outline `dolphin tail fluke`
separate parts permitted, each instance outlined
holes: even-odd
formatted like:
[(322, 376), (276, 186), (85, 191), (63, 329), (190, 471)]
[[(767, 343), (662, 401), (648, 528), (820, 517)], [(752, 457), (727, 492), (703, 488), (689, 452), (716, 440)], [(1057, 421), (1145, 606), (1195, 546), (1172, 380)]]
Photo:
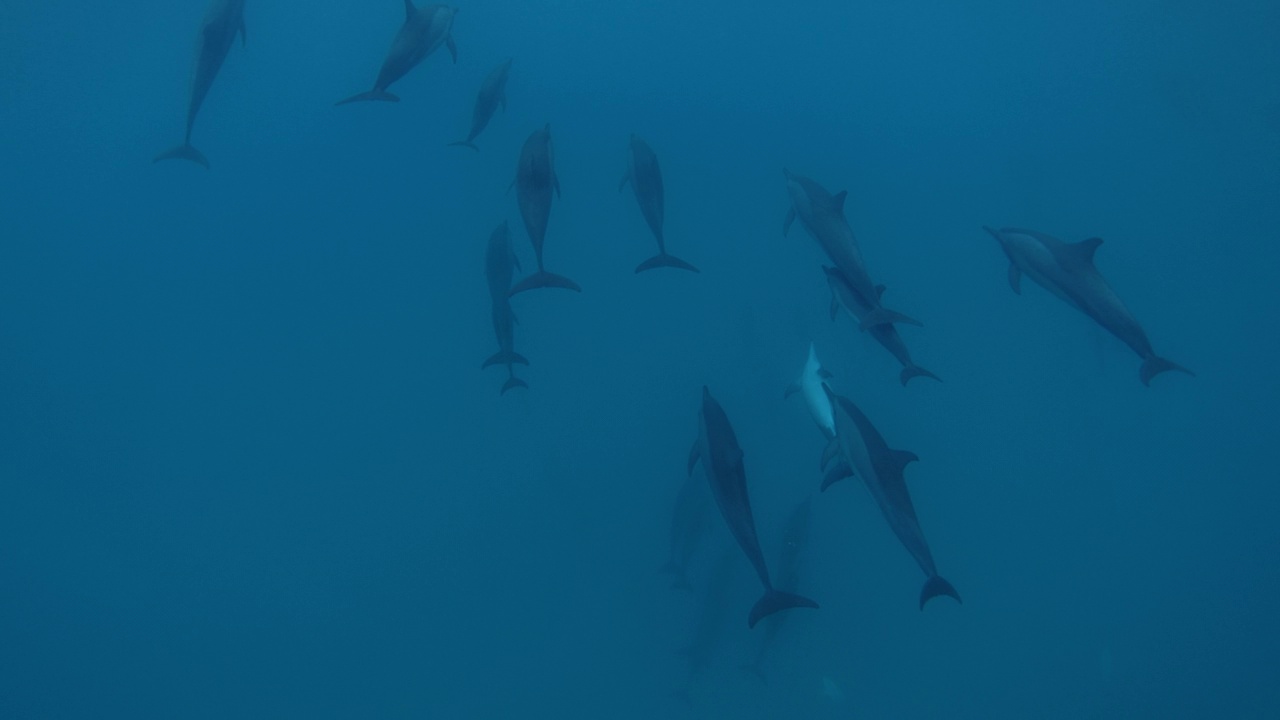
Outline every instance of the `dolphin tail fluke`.
[(204, 167), (209, 170), (209, 164), (204, 155), (189, 143), (183, 144), (161, 153), (153, 159), (153, 163), (169, 159), (183, 159), (191, 161)]
[(687, 270), (696, 273), (700, 273), (699, 269), (692, 265), (674, 256), (663, 252), (645, 261), (636, 267), (635, 274), (648, 270), (660, 267), (669, 267)]
[(916, 377), (927, 377), (941, 382), (941, 379), (931, 372), (914, 364), (904, 367), (900, 373), (900, 380), (902, 385), (906, 386), (910, 380)]
[(526, 277), (509, 290), (507, 297), (511, 297), (519, 293), (536, 288), (561, 288), (581, 292), (581, 288), (573, 281), (563, 276), (541, 270)]
[(493, 365), (510, 365), (514, 364), (529, 365), (529, 361), (521, 355), (513, 351), (500, 351), (486, 359), (482, 366), (482, 370)]
[(479, 152), (479, 148), (472, 142), (468, 140), (461, 141), (456, 141), (447, 144), (451, 147), (456, 146), (460, 146), (469, 148), (475, 151)]
[(920, 609), (923, 610), (925, 605), (931, 598), (944, 595), (954, 598), (957, 602), (963, 603), (956, 589), (945, 579), (937, 574), (927, 579), (921, 591), (920, 598)]
[(738, 667), (744, 671), (750, 673), (758, 678), (762, 684), (768, 685), (768, 681), (763, 671), (758, 663), (744, 663)]
[(504, 395), (508, 391), (515, 388), (528, 388), (528, 384), (518, 377), (512, 376), (503, 384), (500, 390), (500, 395)]
[(908, 324), (922, 327), (923, 323), (897, 312), (880, 307), (868, 312), (861, 321), (859, 326), (861, 330), (865, 331), (876, 326), (886, 324)]
[(1168, 371), (1176, 371), (1185, 373), (1194, 377), (1195, 373), (1171, 361), (1153, 355), (1145, 360), (1141, 366), (1140, 371), (1140, 379), (1144, 385), (1149, 386), (1151, 379), (1161, 373)]
[(769, 588), (751, 609), (748, 620), (748, 628), (753, 628), (761, 619), (783, 610), (800, 607), (818, 609), (818, 605), (815, 601), (802, 596)]
[(376, 89), (354, 95), (345, 99), (339, 101), (334, 105), (340, 105), (362, 101), (374, 101), (397, 102), (401, 101), (399, 97), (384, 90), (376, 90)]

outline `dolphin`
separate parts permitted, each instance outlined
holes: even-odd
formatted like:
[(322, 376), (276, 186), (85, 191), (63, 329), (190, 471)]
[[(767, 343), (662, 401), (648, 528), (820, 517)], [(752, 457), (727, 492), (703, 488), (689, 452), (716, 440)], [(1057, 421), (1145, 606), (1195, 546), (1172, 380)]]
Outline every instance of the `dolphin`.
[[(903, 365), (900, 375), (901, 384), (905, 386), (913, 377), (928, 377), (940, 381), (937, 376), (914, 363), (907, 348), (896, 327), (891, 322), (872, 326), (866, 331)], [(862, 320), (872, 310), (853, 289), (839, 270), (830, 266), (823, 266), (832, 294), (830, 310), (831, 320), (835, 319), (838, 308), (842, 308), (861, 325)], [(884, 292), (884, 285), (878, 285), (875, 289), (879, 295)]]
[(835, 466), (823, 481), (821, 489), (825, 491), (833, 482), (856, 473), (864, 482), (896, 536), (915, 559), (927, 578), (920, 595), (919, 604), (921, 611), (929, 599), (941, 595), (951, 596), (959, 602), (960, 598), (954, 587), (938, 574), (932, 555), (919, 524), (903, 475), (906, 465), (919, 459), (913, 452), (890, 449), (881, 434), (853, 402), (832, 392), (828, 386), (823, 387), (835, 409), (836, 437), (842, 462)]
[(699, 437), (690, 454), (688, 468), (691, 474), (694, 465), (701, 462), (717, 505), (732, 534), (754, 568), (764, 588), (764, 593), (751, 609), (748, 618), (748, 627), (753, 628), (760, 619), (786, 609), (796, 607), (818, 608), (817, 603), (805, 597), (777, 590), (773, 587), (759, 543), (746, 484), (743, 454), (727, 416), (723, 409), (703, 386), (699, 428)]
[(193, 72), (184, 139), (183, 144), (161, 153), (154, 158), (153, 162), (168, 159), (186, 159), (209, 168), (209, 164), (204, 155), (191, 145), (191, 134), (196, 117), (233, 43), (236, 33), (240, 34), (243, 46), (247, 40), (243, 14), (244, 0), (213, 0), (202, 21), (198, 38), (195, 67)]
[(385, 58), (372, 90), (354, 95), (334, 104), (339, 105), (359, 101), (380, 101), (399, 102), (399, 97), (386, 91), (389, 86), (400, 79), (443, 44), (448, 48), (455, 64), (457, 60), (457, 50), (451, 34), (451, 28), (458, 8), (442, 4), (432, 4), (420, 9), (416, 8), (411, 0), (404, 0), (406, 17)]
[[(811, 498), (807, 497), (794, 508), (784, 528), (782, 548), (778, 556), (777, 573), (780, 578), (779, 585), (785, 589), (793, 591), (798, 587), (801, 556), (807, 545), (810, 534)], [(764, 630), (757, 653), (752, 663), (743, 666), (744, 670), (750, 671), (767, 684), (767, 680), (762, 667), (765, 656), (774, 644), (778, 633), (788, 616), (780, 613), (765, 620)]]
[(984, 226), (985, 230), (997, 240), (1009, 260), (1008, 281), (1014, 292), (1020, 294), (1020, 277), (1025, 273), (1038, 284), (1083, 313), (1134, 350), (1144, 360), (1138, 373), (1142, 383), (1147, 386), (1153, 377), (1167, 371), (1178, 371), (1194, 376), (1193, 372), (1171, 361), (1156, 355), (1144, 331), (1094, 265), (1093, 257), (1102, 240), (1095, 237), (1076, 243), (1066, 243), (1044, 233), (1016, 228), (1003, 228), (999, 230)]
[(656, 155), (646, 142), (633, 133), (630, 139), (630, 154), (628, 168), (619, 185), (619, 192), (630, 183), (641, 210), (658, 243), (659, 253), (636, 267), (636, 273), (663, 266), (688, 270), (696, 273), (700, 271), (692, 265), (666, 252), (663, 232), (664, 216), (664, 191), (661, 171)]
[(509, 226), (505, 221), (491, 233), (486, 252), (486, 272), (492, 304), (492, 319), (500, 350), (483, 362), (482, 369), (497, 364), (505, 364), (508, 368), (508, 379), (500, 389), (501, 395), (515, 387), (528, 388), (527, 384), (515, 376), (513, 367), (516, 363), (528, 365), (528, 360), (514, 351), (514, 325), (516, 320), (507, 295), (513, 275), (513, 266), (518, 269), (519, 263), (511, 246)]
[(882, 307), (873, 282), (868, 274), (855, 237), (844, 215), (843, 208), (847, 195), (846, 190), (832, 195), (814, 181), (784, 169), (791, 205), (784, 220), (783, 233), (787, 235), (793, 222), (798, 219), (812, 237), (816, 240), (832, 261), (845, 275), (852, 287), (871, 309), (864, 316), (861, 323), (862, 330), (883, 323), (920, 323), (906, 316)]
[(470, 132), (465, 140), (449, 143), (450, 146), (464, 146), (477, 151), (480, 149), (472, 142), (485, 128), (500, 103), (505, 113), (507, 102), (505, 88), (512, 60), (509, 58), (493, 70), (484, 80), (476, 98)]
[(811, 416), (824, 436), (829, 440), (835, 436), (834, 421), (832, 407), (822, 388), (824, 381), (831, 378), (831, 373), (823, 369), (816, 355), (814, 344), (811, 342), (807, 361), (799, 378), (785, 390), (784, 399), (796, 393), (802, 394)]
[(510, 289), (509, 296), (539, 287), (557, 287), (581, 292), (581, 287), (566, 277), (545, 271), (543, 265), (543, 247), (551, 206), (553, 189), (558, 198), (561, 189), (554, 167), (554, 151), (549, 123), (543, 129), (533, 132), (526, 140), (522, 148), (514, 181), (519, 207), (526, 229), (534, 248), (537, 261), (537, 271), (523, 279)]
[(687, 575), (689, 563), (710, 525), (710, 499), (695, 477), (689, 475), (682, 485), (677, 497), (670, 527), (670, 549), (667, 561), (661, 571), (674, 576), (671, 588), (676, 589), (691, 590)]

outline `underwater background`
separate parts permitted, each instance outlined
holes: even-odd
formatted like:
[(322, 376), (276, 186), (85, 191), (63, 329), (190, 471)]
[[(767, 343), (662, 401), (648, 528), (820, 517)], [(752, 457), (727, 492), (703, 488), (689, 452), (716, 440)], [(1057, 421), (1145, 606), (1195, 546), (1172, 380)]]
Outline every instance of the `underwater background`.
[[(194, 127), (211, 169), (150, 159), (180, 139), (203, 0), (90, 3), (0, 3), (0, 718), (440, 717), (445, 718), (1272, 718), (1280, 716), (1280, 523), (1276, 465), (1280, 194), (1280, 6), (1274, 2), (778, 2), (465, 2), (453, 23), (458, 62), (438, 51), (394, 86), (401, 103), (332, 104), (368, 86), (405, 12), (397, 1), (247, 2), (247, 44), (236, 40)], [(822, 609), (789, 611), (762, 664), (768, 682), (738, 667), (755, 658), (763, 632), (744, 623), (759, 584), (716, 515), (691, 565), (692, 591), (673, 589), (661, 568), (705, 383), (723, 405), (738, 435), (764, 554), (774, 563), (790, 509), (812, 495), (812, 519), (797, 586)], [(905, 474), (936, 559), (964, 599), (916, 607), (920, 575), (863, 489), (848, 481), (819, 494), (822, 441), (799, 398), (783, 399), (813, 342), (838, 391), (856, 400), (892, 445), (920, 455)], [(525, 270), (534, 259), (510, 186), (523, 138), (549, 121), (563, 195), (551, 209), (546, 262), (584, 288), (513, 297), (525, 389), (499, 395), (503, 371), (479, 366), (495, 350), (483, 261), (489, 231), (506, 219)], [(925, 325), (902, 330), (916, 360), (942, 378), (899, 385), (897, 364), (844, 317), (831, 322), (820, 248), (799, 227), (783, 238), (786, 168), (849, 194), (844, 211), (887, 302)], [(1004, 255), (982, 225), (1032, 227), (1071, 242), (1102, 236), (1096, 263), (1164, 354), (1198, 375), (1165, 374), (1143, 388), (1131, 350), (1035, 284), (1010, 292)], [(618, 193), (631, 132), (645, 137), (663, 164), (667, 247), (703, 271), (632, 272), (654, 246), (631, 192)], [(479, 82), (509, 56), (508, 102), (470, 150), (445, 145), (466, 135)], [(710, 662), (699, 668), (681, 654), (696, 642)]]

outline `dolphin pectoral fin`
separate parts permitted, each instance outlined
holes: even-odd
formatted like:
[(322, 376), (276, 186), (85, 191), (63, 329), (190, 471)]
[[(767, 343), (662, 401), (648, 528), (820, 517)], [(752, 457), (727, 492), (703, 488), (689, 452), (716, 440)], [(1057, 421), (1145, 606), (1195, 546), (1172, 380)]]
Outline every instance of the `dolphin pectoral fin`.
[(698, 462), (700, 458), (699, 445), (696, 440), (690, 451), (687, 462), (687, 475), (691, 475), (694, 467)]
[(801, 392), (801, 388), (798, 383), (793, 382), (785, 389), (784, 394), (784, 400), (789, 398), (793, 395), (797, 393)]
[(528, 389), (528, 385), (520, 378), (512, 376), (503, 384), (500, 390), (500, 395), (505, 395), (507, 391), (516, 388), (523, 388)]
[(485, 360), (481, 369), (484, 369), (494, 365), (510, 365), (514, 364), (529, 365), (529, 361), (519, 354), (512, 351), (499, 351)]
[(446, 41), (446, 46), (451, 56), (453, 63), (456, 64), (458, 54), (455, 42), (450, 33)]
[(512, 180), (512, 181), (509, 185), (506, 192), (509, 194), (511, 192), (512, 188), (514, 188), (518, 179), (519, 178), (516, 178)]
[(1140, 378), (1145, 386), (1149, 386), (1151, 379), (1161, 373), (1169, 371), (1176, 371), (1184, 373), (1194, 377), (1195, 373), (1186, 368), (1166, 359), (1154, 355), (1144, 360), (1140, 368)]
[(832, 436), (824, 448), (820, 462), (820, 469), (825, 469), (832, 459), (838, 456), (840, 451), (838, 440)]
[(461, 146), (466, 147), (478, 152), (479, 148), (473, 143), (464, 139), (463, 141), (457, 141), (448, 143), (448, 146)]
[(360, 93), (339, 101), (335, 103), (335, 106), (362, 101), (374, 101), (397, 102), (401, 101), (399, 97), (384, 90), (379, 90), (375, 89), (366, 92)]
[(829, 307), (829, 319), (834, 322), (837, 316), (839, 308), (839, 303), (834, 293), (833, 293), (830, 300)]
[(669, 267), (687, 270), (696, 273), (701, 273), (696, 267), (674, 256), (664, 252), (645, 261), (636, 267), (635, 274), (648, 270), (660, 267)]
[(900, 380), (902, 385), (906, 386), (910, 380), (916, 377), (927, 377), (941, 382), (941, 379), (931, 372), (916, 365), (912, 364), (904, 367), (900, 373)]
[(919, 603), (920, 609), (923, 610), (925, 605), (931, 598), (944, 595), (954, 598), (957, 602), (962, 604), (962, 601), (956, 589), (946, 580), (937, 574), (927, 579), (921, 591)]
[(896, 470), (901, 473), (906, 466), (911, 463), (919, 460), (918, 456), (913, 452), (904, 450), (889, 450)]
[(863, 318), (859, 324), (861, 330), (865, 331), (878, 325), (889, 324), (908, 324), (923, 327), (922, 323), (914, 319), (897, 312), (881, 307), (868, 312)]
[(161, 153), (153, 159), (153, 163), (169, 159), (183, 159), (191, 161), (204, 167), (209, 170), (209, 164), (206, 158), (198, 150), (188, 143), (184, 144)]
[(545, 271), (538, 271), (526, 277), (508, 291), (508, 297), (536, 288), (561, 288), (581, 292), (579, 285), (566, 277)]
[(820, 487), (820, 491), (824, 491), (834, 483), (844, 478), (853, 476), (853, 472), (847, 463), (841, 462), (830, 470), (825, 476)]
[(819, 609), (818, 604), (811, 599), (795, 594), (785, 592), (770, 588), (765, 593), (755, 604), (748, 615), (748, 627), (753, 628), (763, 618), (783, 610), (800, 607)]
[(790, 207), (784, 219), (783, 228), (783, 234), (785, 238), (789, 233), (790, 228), (796, 217), (796, 212), (794, 206)]
[(1008, 270), (1008, 281), (1011, 288), (1015, 293), (1020, 295), (1020, 286), (1021, 272), (1017, 265), (1012, 262), (1010, 262)]
[(631, 172), (629, 168), (624, 174), (620, 182), (618, 187), (618, 191), (621, 192), (627, 185), (631, 178)]

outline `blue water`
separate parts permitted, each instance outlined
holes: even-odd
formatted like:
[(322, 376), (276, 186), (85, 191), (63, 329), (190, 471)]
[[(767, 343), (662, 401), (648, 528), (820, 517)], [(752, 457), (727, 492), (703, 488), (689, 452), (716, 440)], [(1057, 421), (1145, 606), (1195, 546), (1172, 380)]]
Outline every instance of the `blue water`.
[[(402, 103), (331, 104), (369, 86), (404, 13), (400, 2), (247, 3), (247, 46), (234, 45), (196, 122), (193, 140), (213, 167), (150, 158), (181, 140), (201, 0), (94, 3), (0, 3), (0, 718), (434, 717), (439, 718), (1272, 718), (1280, 716), (1276, 464), (1280, 178), (1280, 6), (1273, 2), (878, 3), (466, 2), (456, 18), (457, 65), (440, 50), (393, 87)], [(692, 672), (681, 655), (710, 602), (717, 558), (738, 550), (716, 516), (690, 569), (694, 592), (672, 590), (659, 572), (705, 383), (737, 430), (765, 555), (773, 562), (790, 508), (816, 495), (798, 586), (823, 608), (790, 611), (765, 659), (768, 684), (743, 671), (761, 636), (744, 622), (760, 586), (739, 552), (707, 668)], [(798, 398), (782, 399), (813, 340), (839, 392), (856, 400), (893, 445), (920, 455), (905, 475), (940, 568), (964, 598), (916, 608), (921, 574), (856, 481), (817, 494), (822, 440)], [(550, 121), (563, 197), (552, 206), (546, 265), (580, 282), (584, 291), (536, 290), (513, 299), (527, 390), (498, 394), (506, 370), (478, 367), (495, 350), (482, 262), (489, 231), (506, 218), (526, 270), (534, 258), (509, 186), (523, 138)], [(897, 384), (898, 364), (843, 317), (830, 323), (819, 247), (797, 227), (784, 239), (785, 167), (849, 194), (845, 212), (888, 305), (925, 323), (902, 331), (915, 359), (945, 380)], [(1033, 227), (1069, 241), (1104, 237), (1095, 261), (1164, 355), (1198, 373), (1137, 381), (1138, 357), (1086, 318), (1025, 278), (1021, 297), (1006, 286), (1006, 260), (981, 225)], [(644, 136), (663, 163), (668, 248), (703, 270), (631, 272), (655, 247), (630, 191), (617, 193), (631, 132)], [(510, 55), (509, 106), (477, 140), (481, 153), (444, 145), (467, 134), (474, 94), (486, 72)]]

